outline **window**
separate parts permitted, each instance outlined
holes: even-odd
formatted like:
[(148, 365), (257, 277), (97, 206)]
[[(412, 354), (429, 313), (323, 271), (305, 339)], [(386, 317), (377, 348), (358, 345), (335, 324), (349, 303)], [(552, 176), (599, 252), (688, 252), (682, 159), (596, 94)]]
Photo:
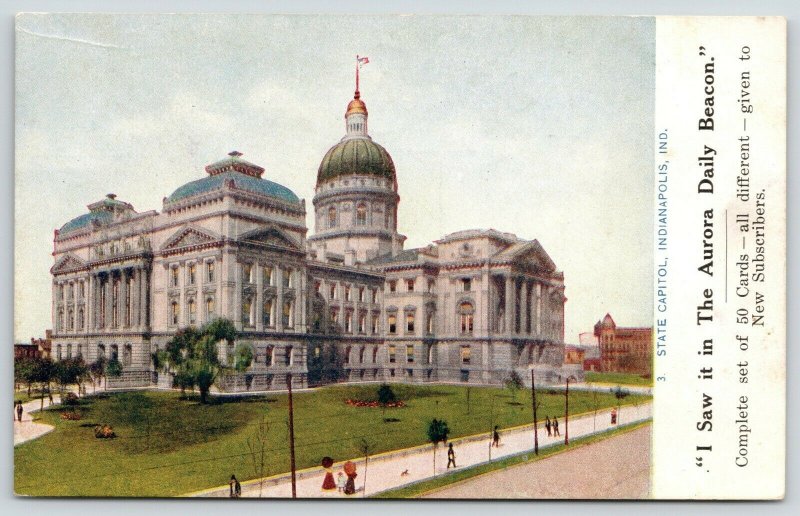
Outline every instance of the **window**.
[(214, 282), (215, 267), (215, 263), (212, 261), (210, 261), (206, 263), (206, 276), (207, 282)]
[(252, 324), (251, 312), (252, 306), (252, 302), (250, 298), (246, 298), (242, 300), (241, 314), (242, 320), (242, 324), (245, 326), (251, 326)]
[(406, 369), (406, 373), (407, 377), (413, 377), (414, 370), (412, 369)]
[(335, 284), (331, 284), (329, 288), (329, 299), (332, 300), (337, 299), (337, 289)]
[(132, 347), (130, 344), (126, 344), (123, 349), (123, 366), (131, 366), (132, 364)]
[(470, 364), (471, 358), (471, 350), (470, 346), (466, 345), (468, 346), (461, 346), (460, 353), (461, 359), (461, 363), (464, 364)]
[(56, 355), (58, 360), (60, 361), (62, 358), (62, 346), (63, 345), (59, 344), (57, 346), (57, 353)]
[(242, 281), (246, 283), (253, 283), (252, 272), (252, 265), (250, 264), (243, 264), (242, 267)]
[(414, 363), (414, 346), (410, 344), (406, 346), (406, 355), (407, 363)]
[(114, 345), (111, 345), (111, 360), (119, 360), (118, 346), (116, 344), (112, 344)]
[(407, 291), (409, 292), (413, 292), (414, 290), (415, 280), (413, 279), (407, 279), (406, 282)]
[(73, 328), (73, 319), (74, 321), (73, 314), (73, 310), (70, 308), (67, 313), (67, 326), (68, 330), (72, 330)]
[(427, 282), (427, 291), (428, 293), (432, 293), (434, 291), (435, 285), (435, 280), (431, 279), (430, 278)]
[(406, 332), (411, 333), (415, 332), (415, 325), (414, 327), (415, 319), (415, 315), (413, 312), (410, 312), (406, 313)]
[(427, 314), (426, 327), (426, 331), (429, 335), (434, 333), (434, 317), (433, 313), (429, 313)]
[(332, 206), (328, 210), (328, 228), (332, 228), (336, 227), (337, 217), (336, 208)]
[(434, 348), (433, 344), (428, 346), (427, 359), (427, 363), (429, 364), (433, 364), (434, 354)]
[(397, 282), (396, 280), (393, 280), (389, 281), (389, 290), (392, 294), (393, 293), (397, 291)]
[(284, 327), (292, 327), (293, 304), (291, 300), (289, 300), (284, 302), (282, 315), (283, 319), (283, 323)]
[(177, 325), (179, 320), (179, 306), (177, 302), (175, 301), (174, 300), (171, 304), (171, 316), (170, 321), (172, 325)]
[(214, 299), (210, 297), (206, 299), (206, 315), (208, 320), (210, 320), (214, 317), (215, 313)]
[(314, 290), (316, 295), (321, 296), (322, 294), (322, 285), (320, 281), (315, 281), (314, 286)]
[(396, 349), (395, 345), (389, 345), (388, 348), (389, 363), (395, 363), (396, 361)]
[(67, 344), (67, 359), (73, 358), (72, 357), (72, 344)]
[(377, 303), (378, 290), (376, 289), (372, 289), (372, 303)]
[(467, 302), (462, 302), (459, 307), (461, 333), (473, 333), (473, 313), (474, 311), (471, 303)]
[(266, 299), (263, 304), (263, 314), (262, 321), (264, 327), (271, 327), (273, 324), (272, 312), (273, 308), (273, 299)]
[(330, 322), (332, 327), (335, 327), (338, 321), (338, 310), (335, 308), (331, 308), (330, 313)]
[(356, 225), (363, 226), (367, 224), (367, 208), (365, 204), (362, 203), (357, 205), (356, 212)]
[(377, 363), (377, 355), (379, 351), (378, 345), (373, 348), (372, 357), (372, 364)]
[(266, 347), (265, 354), (265, 364), (266, 366), (270, 366), (273, 364), (274, 360), (274, 346), (270, 345)]
[(349, 285), (344, 287), (344, 295), (345, 301), (351, 301), (351, 288)]
[(105, 358), (105, 346), (102, 344), (98, 344), (97, 349), (98, 358)]
[(362, 303), (365, 301), (365, 288), (363, 287), (359, 287), (358, 292), (358, 301)]
[(196, 320), (196, 304), (194, 299), (190, 299), (188, 302), (189, 318), (189, 323), (191, 324), (195, 324)]
[(190, 285), (194, 285), (196, 281), (196, 265), (195, 263), (191, 263), (188, 268), (188, 282)]
[(171, 268), (171, 286), (174, 287), (178, 287), (179, 285), (179, 268), (176, 266)]
[(286, 347), (285, 360), (285, 366), (289, 366), (293, 365), (293, 346), (288, 346)]
[(471, 291), (472, 281), (470, 278), (464, 278), (461, 280), (462, 286), (462, 290), (465, 292), (469, 292)]
[(345, 317), (345, 332), (348, 333), (352, 332), (352, 319), (353, 315), (351, 311), (347, 311)]
[(391, 334), (396, 334), (397, 330), (397, 319), (396, 315), (392, 314), (390, 316), (389, 314), (387, 321), (390, 335)]
[(371, 324), (372, 334), (377, 334), (378, 332), (378, 324), (379, 318), (377, 314), (373, 314), (372, 317)]
[(366, 317), (367, 317), (365, 313), (363, 313), (359, 315), (358, 322), (358, 333), (365, 333), (366, 331)]
[(84, 282), (81, 282), (79, 285), (79, 294), (80, 298), (84, 298), (85, 294), (85, 286)]
[(284, 288), (291, 288), (293, 285), (293, 270), (291, 269), (284, 269), (283, 272), (282, 282)]
[(84, 311), (81, 307), (78, 312), (78, 330), (82, 330), (84, 326)]
[(349, 345), (345, 349), (344, 354), (343, 361), (345, 365), (351, 364), (350, 363), (350, 357), (352, 349)]
[(461, 382), (467, 383), (469, 380), (469, 370), (461, 370), (460, 373), (460, 378)]

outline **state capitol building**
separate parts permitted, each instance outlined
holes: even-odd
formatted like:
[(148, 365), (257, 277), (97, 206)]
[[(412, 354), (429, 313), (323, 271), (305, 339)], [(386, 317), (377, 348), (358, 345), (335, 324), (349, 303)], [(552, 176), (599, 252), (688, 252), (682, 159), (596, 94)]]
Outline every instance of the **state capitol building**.
[[(109, 386), (171, 386), (170, 376), (153, 370), (152, 353), (164, 347), (179, 328), (201, 325), (219, 316), (233, 321), (239, 333), (237, 343), (252, 345), (254, 360), (247, 372), (226, 374), (218, 388), (229, 391), (284, 389), (289, 372), (296, 388), (343, 381), (432, 382), (499, 384), (515, 370), (530, 384), (530, 368), (542, 384), (582, 378), (581, 367), (564, 363), (564, 277), (539, 243), (492, 229), (458, 231), (419, 249), (404, 249), (405, 236), (397, 232), (399, 197), (396, 169), (389, 153), (368, 135), (368, 110), (357, 90), (345, 113), (346, 135), (325, 153), (318, 170), (313, 200), (314, 231), (308, 236), (305, 201), (283, 186), (264, 178), (264, 169), (243, 159), (239, 151), (205, 167), (206, 176), (183, 185), (163, 200), (162, 211), (137, 212), (132, 205), (112, 195), (88, 205), (88, 211), (55, 230), (52, 275), (52, 354), (57, 360), (79, 356), (91, 363), (99, 357), (117, 357), (123, 367), (122, 377), (109, 379)], [(222, 362), (234, 350), (218, 345)]]

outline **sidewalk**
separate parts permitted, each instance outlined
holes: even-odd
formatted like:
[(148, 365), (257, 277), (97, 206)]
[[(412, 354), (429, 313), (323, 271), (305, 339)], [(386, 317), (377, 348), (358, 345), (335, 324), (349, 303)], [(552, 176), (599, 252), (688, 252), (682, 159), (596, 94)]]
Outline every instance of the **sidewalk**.
[[(40, 411), (41, 403), (40, 399), (36, 399), (23, 403), (23, 413), (21, 422), (17, 421), (16, 416), (16, 407), (14, 410), (14, 446), (37, 438), (53, 430), (55, 427), (48, 424), (38, 423), (33, 421), (32, 413)], [(51, 405), (48, 398), (44, 397), (44, 409)], [(54, 400), (59, 397), (56, 393)]]
[[(374, 494), (433, 477), (433, 453), (429, 444), (412, 448), (385, 453), (370, 457), (366, 477), (367, 487), (364, 491), (364, 459), (350, 459), (357, 463), (356, 495), (347, 496), (336, 491), (326, 492), (321, 490), (324, 474), (323, 468), (313, 468), (297, 472), (297, 498), (357, 498)], [(470, 467), (492, 460), (533, 450), (532, 424), (500, 432), (500, 448), (490, 447), (489, 433), (453, 440), (458, 468)], [(618, 425), (610, 425), (610, 409), (598, 411), (596, 418), (593, 413), (569, 419), (569, 437), (572, 439), (611, 429), (617, 426), (650, 419), (652, 415), (652, 402), (635, 406), (624, 406), (619, 410)], [(263, 479), (262, 497), (291, 498), (291, 483), (289, 474), (285, 473)], [(543, 422), (539, 422), (539, 443), (540, 449), (563, 441), (566, 430), (565, 420), (559, 419), (561, 437), (548, 437)], [(439, 444), (436, 454), (436, 476), (447, 472), (447, 446)], [(229, 497), (228, 485), (185, 495), (200, 497)], [(259, 497), (259, 480), (252, 480), (242, 484), (242, 497)], [(334, 475), (341, 471), (344, 460), (334, 465)]]

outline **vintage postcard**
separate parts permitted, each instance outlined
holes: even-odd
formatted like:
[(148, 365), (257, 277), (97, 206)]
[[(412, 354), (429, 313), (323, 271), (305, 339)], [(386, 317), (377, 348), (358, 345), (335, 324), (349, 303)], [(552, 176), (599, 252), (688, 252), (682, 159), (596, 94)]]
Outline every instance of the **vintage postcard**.
[(778, 499), (785, 491), (786, 21), (778, 17), (299, 16), (212, 14), (22, 14), (16, 18), (15, 195), (14, 492), (31, 497), (110, 497), (544, 499)]

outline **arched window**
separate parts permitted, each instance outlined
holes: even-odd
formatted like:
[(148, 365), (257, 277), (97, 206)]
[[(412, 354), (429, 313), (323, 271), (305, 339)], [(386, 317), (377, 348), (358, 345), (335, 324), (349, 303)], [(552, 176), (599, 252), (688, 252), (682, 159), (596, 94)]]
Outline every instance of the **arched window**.
[(69, 330), (73, 330), (73, 319), (74, 321), (73, 314), (73, 309), (69, 308), (67, 314), (67, 326)]
[(434, 333), (434, 314), (430, 312), (427, 314), (426, 327), (426, 332), (430, 335)]
[(263, 324), (265, 327), (269, 327), (273, 326), (273, 319), (272, 315), (273, 305), (273, 299), (266, 299), (263, 304)]
[(188, 303), (189, 319), (189, 323), (191, 324), (195, 324), (196, 320), (196, 304), (194, 299), (189, 299)]
[(68, 359), (72, 358), (72, 344), (67, 344), (67, 357)]
[(367, 206), (363, 203), (357, 204), (356, 213), (356, 225), (361, 226), (365, 226), (367, 223)]
[(265, 366), (269, 366), (273, 365), (274, 361), (274, 346), (270, 345), (266, 347), (265, 362)]
[(214, 318), (215, 314), (215, 306), (214, 299), (210, 297), (208, 298), (207, 298), (205, 303), (206, 305), (206, 312), (207, 320), (210, 320)]
[(123, 366), (131, 366), (132, 362), (132, 345), (130, 344), (126, 344), (123, 349)]
[(84, 312), (83, 308), (80, 308), (78, 312), (78, 329), (81, 330), (84, 328)]
[(343, 358), (344, 364), (350, 364), (350, 357), (352, 349), (349, 345), (345, 349)]
[(106, 349), (104, 344), (98, 344), (97, 349), (97, 353), (98, 359), (102, 358), (103, 360), (105, 357), (105, 353)]
[(170, 321), (172, 325), (177, 325), (179, 321), (179, 306), (178, 302), (174, 301), (171, 304), (171, 317)]
[(414, 333), (415, 329), (415, 316), (414, 312), (410, 312), (406, 313), (406, 332), (410, 333)]
[(366, 350), (365, 346), (362, 346), (359, 351), (359, 363), (364, 363), (365, 351)]
[(57, 346), (57, 352), (56, 356), (59, 361), (62, 359), (62, 346), (63, 345), (59, 344)]
[(377, 355), (379, 351), (379, 347), (377, 346), (376, 345), (373, 349), (372, 356), (372, 363), (376, 363), (377, 361)]
[(284, 327), (290, 327), (292, 326), (293, 304), (291, 300), (284, 301), (283, 310), (283, 323)]
[(246, 298), (242, 300), (242, 324), (245, 326), (251, 326), (252, 324), (251, 309), (252, 311), (252, 303), (250, 298)]
[(463, 302), (459, 305), (460, 325), (461, 333), (465, 333), (468, 334), (473, 332), (473, 320), (474, 312), (473, 305), (468, 302)]
[(286, 348), (285, 361), (285, 366), (289, 366), (293, 365), (293, 346), (287, 346)]
[(392, 314), (388, 316), (387, 320), (389, 332), (391, 334), (395, 334), (397, 331), (397, 319), (396, 315)]
[(111, 345), (111, 356), (110, 360), (119, 360), (118, 346), (116, 344), (112, 344), (114, 345)]
[(332, 206), (328, 209), (328, 227), (331, 228), (336, 227), (337, 223), (337, 215), (336, 208)]

